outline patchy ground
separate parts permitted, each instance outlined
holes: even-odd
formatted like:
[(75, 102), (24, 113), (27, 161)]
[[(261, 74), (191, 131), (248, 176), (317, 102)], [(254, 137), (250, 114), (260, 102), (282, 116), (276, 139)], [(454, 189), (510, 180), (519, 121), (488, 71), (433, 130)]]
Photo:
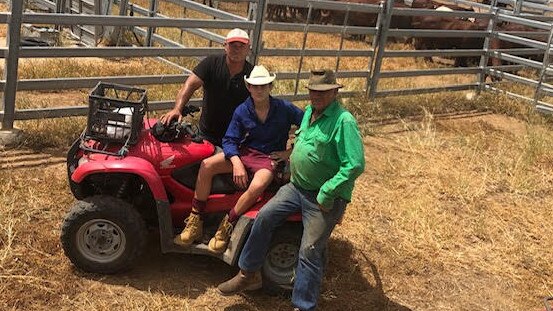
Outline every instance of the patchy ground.
[[(401, 122), (375, 127), (373, 136), (364, 138), (367, 168), (358, 182), (344, 221), (335, 231), (330, 242), (330, 260), (320, 301), (321, 310), (543, 310), (542, 298), (553, 295), (553, 230), (549, 224), (553, 199), (552, 133), (543, 127), (498, 115), (440, 119), (429, 116), (420, 121)], [(161, 255), (156, 237), (152, 235), (147, 250), (132, 271), (117, 275), (93, 275), (77, 271), (63, 254), (59, 241), (60, 224), (73, 199), (67, 186), (62, 154), (58, 151), (2, 150), (0, 157), (0, 310), (76, 310), (290, 310), (288, 298), (268, 296), (262, 293), (224, 298), (216, 293), (215, 286), (235, 273), (237, 269), (212, 258), (178, 254)]]

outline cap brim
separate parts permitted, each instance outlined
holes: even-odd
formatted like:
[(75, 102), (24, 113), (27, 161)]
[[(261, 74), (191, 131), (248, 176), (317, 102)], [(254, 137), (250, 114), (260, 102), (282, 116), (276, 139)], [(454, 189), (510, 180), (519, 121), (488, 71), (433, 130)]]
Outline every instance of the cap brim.
[(309, 85), (306, 87), (310, 90), (317, 91), (326, 91), (334, 89), (342, 88), (344, 86), (340, 84), (319, 84), (317, 85)]
[(249, 44), (249, 39), (238, 37), (233, 37), (225, 40), (226, 43), (236, 42), (240, 42), (245, 44)]
[(244, 79), (248, 84), (253, 85), (264, 85), (272, 83), (275, 79), (276, 78), (276, 74), (273, 75), (268, 77), (260, 77), (246, 78), (244, 75)]

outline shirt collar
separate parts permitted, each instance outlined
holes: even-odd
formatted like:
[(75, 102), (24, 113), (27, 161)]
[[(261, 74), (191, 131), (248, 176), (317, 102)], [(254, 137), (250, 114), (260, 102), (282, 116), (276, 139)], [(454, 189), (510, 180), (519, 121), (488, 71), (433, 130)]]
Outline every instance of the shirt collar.
[[(245, 103), (250, 114), (257, 117), (256, 114), (253, 100), (251, 96), (250, 96), (246, 99)], [(271, 95), (269, 95), (269, 111), (268, 118), (273, 112), (276, 99)]]
[[(338, 110), (340, 105), (338, 100), (336, 98), (322, 113), (321, 115), (323, 115), (327, 117), (332, 115), (335, 114), (337, 110)], [(313, 109), (312, 105), (309, 106), (310, 118), (312, 114), (313, 113)]]
[(330, 116), (336, 113), (336, 112), (339, 108), (339, 104), (338, 100), (335, 99), (323, 112), (322, 114), (326, 116)]

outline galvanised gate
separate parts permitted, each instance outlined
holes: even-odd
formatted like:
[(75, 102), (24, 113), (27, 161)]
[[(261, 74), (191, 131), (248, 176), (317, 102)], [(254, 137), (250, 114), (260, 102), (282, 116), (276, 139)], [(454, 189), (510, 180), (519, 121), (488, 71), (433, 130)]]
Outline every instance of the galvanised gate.
[[(484, 91), (499, 91), (528, 101), (542, 111), (553, 111), (548, 100), (553, 87), (548, 81), (553, 72), (550, 63), (553, 18), (548, 16), (553, 9), (546, 4), (523, 1), (493, 1), (489, 5), (465, 0), (446, 0), (442, 2), (474, 9), (470, 11), (440, 11), (429, 9), (393, 6), (394, 0), (373, 4), (358, 4), (334, 1), (248, 0), (228, 0), (224, 2), (245, 2), (243, 15), (220, 10), (219, 0), (210, 6), (189, 0), (148, 0), (148, 8), (123, 0), (30, 0), (10, 2), (10, 12), (0, 14), (0, 22), (8, 25), (7, 46), (0, 55), (5, 59), (4, 77), (0, 82), (3, 92), (2, 108), (0, 115), (3, 130), (12, 129), (14, 120), (23, 120), (69, 116), (86, 115), (87, 106), (74, 106), (33, 109), (18, 109), (15, 104), (17, 91), (79, 89), (92, 87), (99, 81), (138, 85), (167, 84), (181, 84), (192, 71), (166, 59), (170, 57), (192, 57), (199, 58), (222, 51), (221, 44), (225, 38), (212, 30), (239, 28), (249, 30), (252, 40), (252, 53), (250, 59), (253, 63), (260, 57), (292, 57), (299, 59), (297, 70), (277, 72), (279, 80), (294, 81), (293, 91), (277, 96), (292, 100), (304, 100), (308, 98), (299, 86), (310, 74), (304, 67), (304, 59), (311, 57), (335, 58), (334, 68), (339, 78), (363, 79), (363, 88), (342, 92), (345, 97), (365, 94), (371, 99), (379, 97), (465, 90)], [(70, 78), (18, 79), (17, 71), (20, 58), (65, 58), (69, 57), (152, 57), (180, 69), (183, 74)], [(26, 23), (51, 25), (56, 28), (69, 27), (74, 35), (88, 45), (84, 47), (33, 47), (21, 46), (21, 26)], [(390, 28), (392, 18), (400, 16), (437, 16), (489, 20), (484, 30), (455, 30), (404, 28)], [(392, 38), (446, 38), (473, 37), (482, 38), (482, 46), (476, 49), (394, 50), (387, 44)], [(402, 57), (472, 57), (480, 60), (470, 67), (393, 70), (381, 70), (384, 59)], [(472, 75), (474, 82), (397, 89), (380, 87), (386, 79), (445, 75)], [(264, 34), (269, 31), (304, 33), (300, 48), (266, 47), (263, 43)], [(155, 33), (158, 27), (176, 28), (181, 32), (206, 39), (210, 43), (204, 47), (190, 47), (180, 40), (172, 40)], [(120, 38), (122, 30), (129, 30), (142, 41), (140, 46), (97, 47), (96, 43), (108, 32), (115, 38)], [(312, 33), (334, 34), (339, 43), (338, 49), (314, 48), (306, 46), (307, 36)], [(172, 3), (185, 10), (196, 12), (208, 18), (173, 18), (159, 11), (160, 2)], [(270, 21), (266, 19), (267, 8), (286, 8), (285, 14), (300, 11), (303, 21)], [(501, 89), (501, 85), (488, 80), (486, 76), (498, 77), (531, 88), (533, 95), (515, 93)], [(373, 27), (349, 25), (349, 17), (360, 12), (376, 14), (377, 22)], [(348, 49), (344, 43), (349, 36), (370, 36), (372, 43), (368, 49)], [(320, 12), (343, 12), (342, 24), (319, 24), (316, 18)], [(533, 33), (502, 31), (497, 25), (507, 23), (533, 27)], [(364, 67), (344, 70), (340, 65), (348, 57), (365, 58)], [(165, 109), (173, 107), (173, 99), (150, 102), (150, 110)], [(494, 49), (489, 43), (495, 39), (518, 44), (518, 48)], [(538, 73), (531, 77), (518, 75), (512, 69), (531, 68)], [(44, 8), (44, 13), (24, 12), (24, 4)], [(490, 65), (488, 60), (492, 57), (509, 63), (509, 65)], [(536, 54), (543, 55), (540, 61), (527, 56)], [(192, 104), (200, 104), (200, 99), (193, 99)], [(537, 35), (542, 36), (540, 40), (534, 39)]]

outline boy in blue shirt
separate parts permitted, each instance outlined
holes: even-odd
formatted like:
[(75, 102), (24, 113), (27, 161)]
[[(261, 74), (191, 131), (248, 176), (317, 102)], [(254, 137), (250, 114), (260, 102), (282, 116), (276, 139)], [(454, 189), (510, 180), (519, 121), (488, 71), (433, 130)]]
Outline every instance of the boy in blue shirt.
[[(203, 214), (211, 188), (213, 175), (233, 172), (233, 182), (240, 188), (246, 190), (222, 221), (215, 235), (210, 241), (208, 246), (211, 251), (221, 254), (227, 247), (232, 230), (240, 215), (247, 211), (272, 181), (274, 176), (274, 166), (271, 157), (280, 159), (287, 158), (286, 145), (290, 128), (292, 124), (299, 126), (303, 116), (303, 111), (287, 101), (269, 96), (276, 76), (270, 74), (264, 66), (255, 66), (249, 77), (243, 76), (250, 96), (235, 110), (228, 128), (222, 142), (224, 152), (212, 156), (202, 161), (196, 185), (192, 207), (192, 211), (186, 222), (186, 226), (180, 235), (175, 238), (175, 243), (186, 246), (201, 238), (203, 229)], [(248, 171), (252, 173), (253, 177), (249, 186)]]

